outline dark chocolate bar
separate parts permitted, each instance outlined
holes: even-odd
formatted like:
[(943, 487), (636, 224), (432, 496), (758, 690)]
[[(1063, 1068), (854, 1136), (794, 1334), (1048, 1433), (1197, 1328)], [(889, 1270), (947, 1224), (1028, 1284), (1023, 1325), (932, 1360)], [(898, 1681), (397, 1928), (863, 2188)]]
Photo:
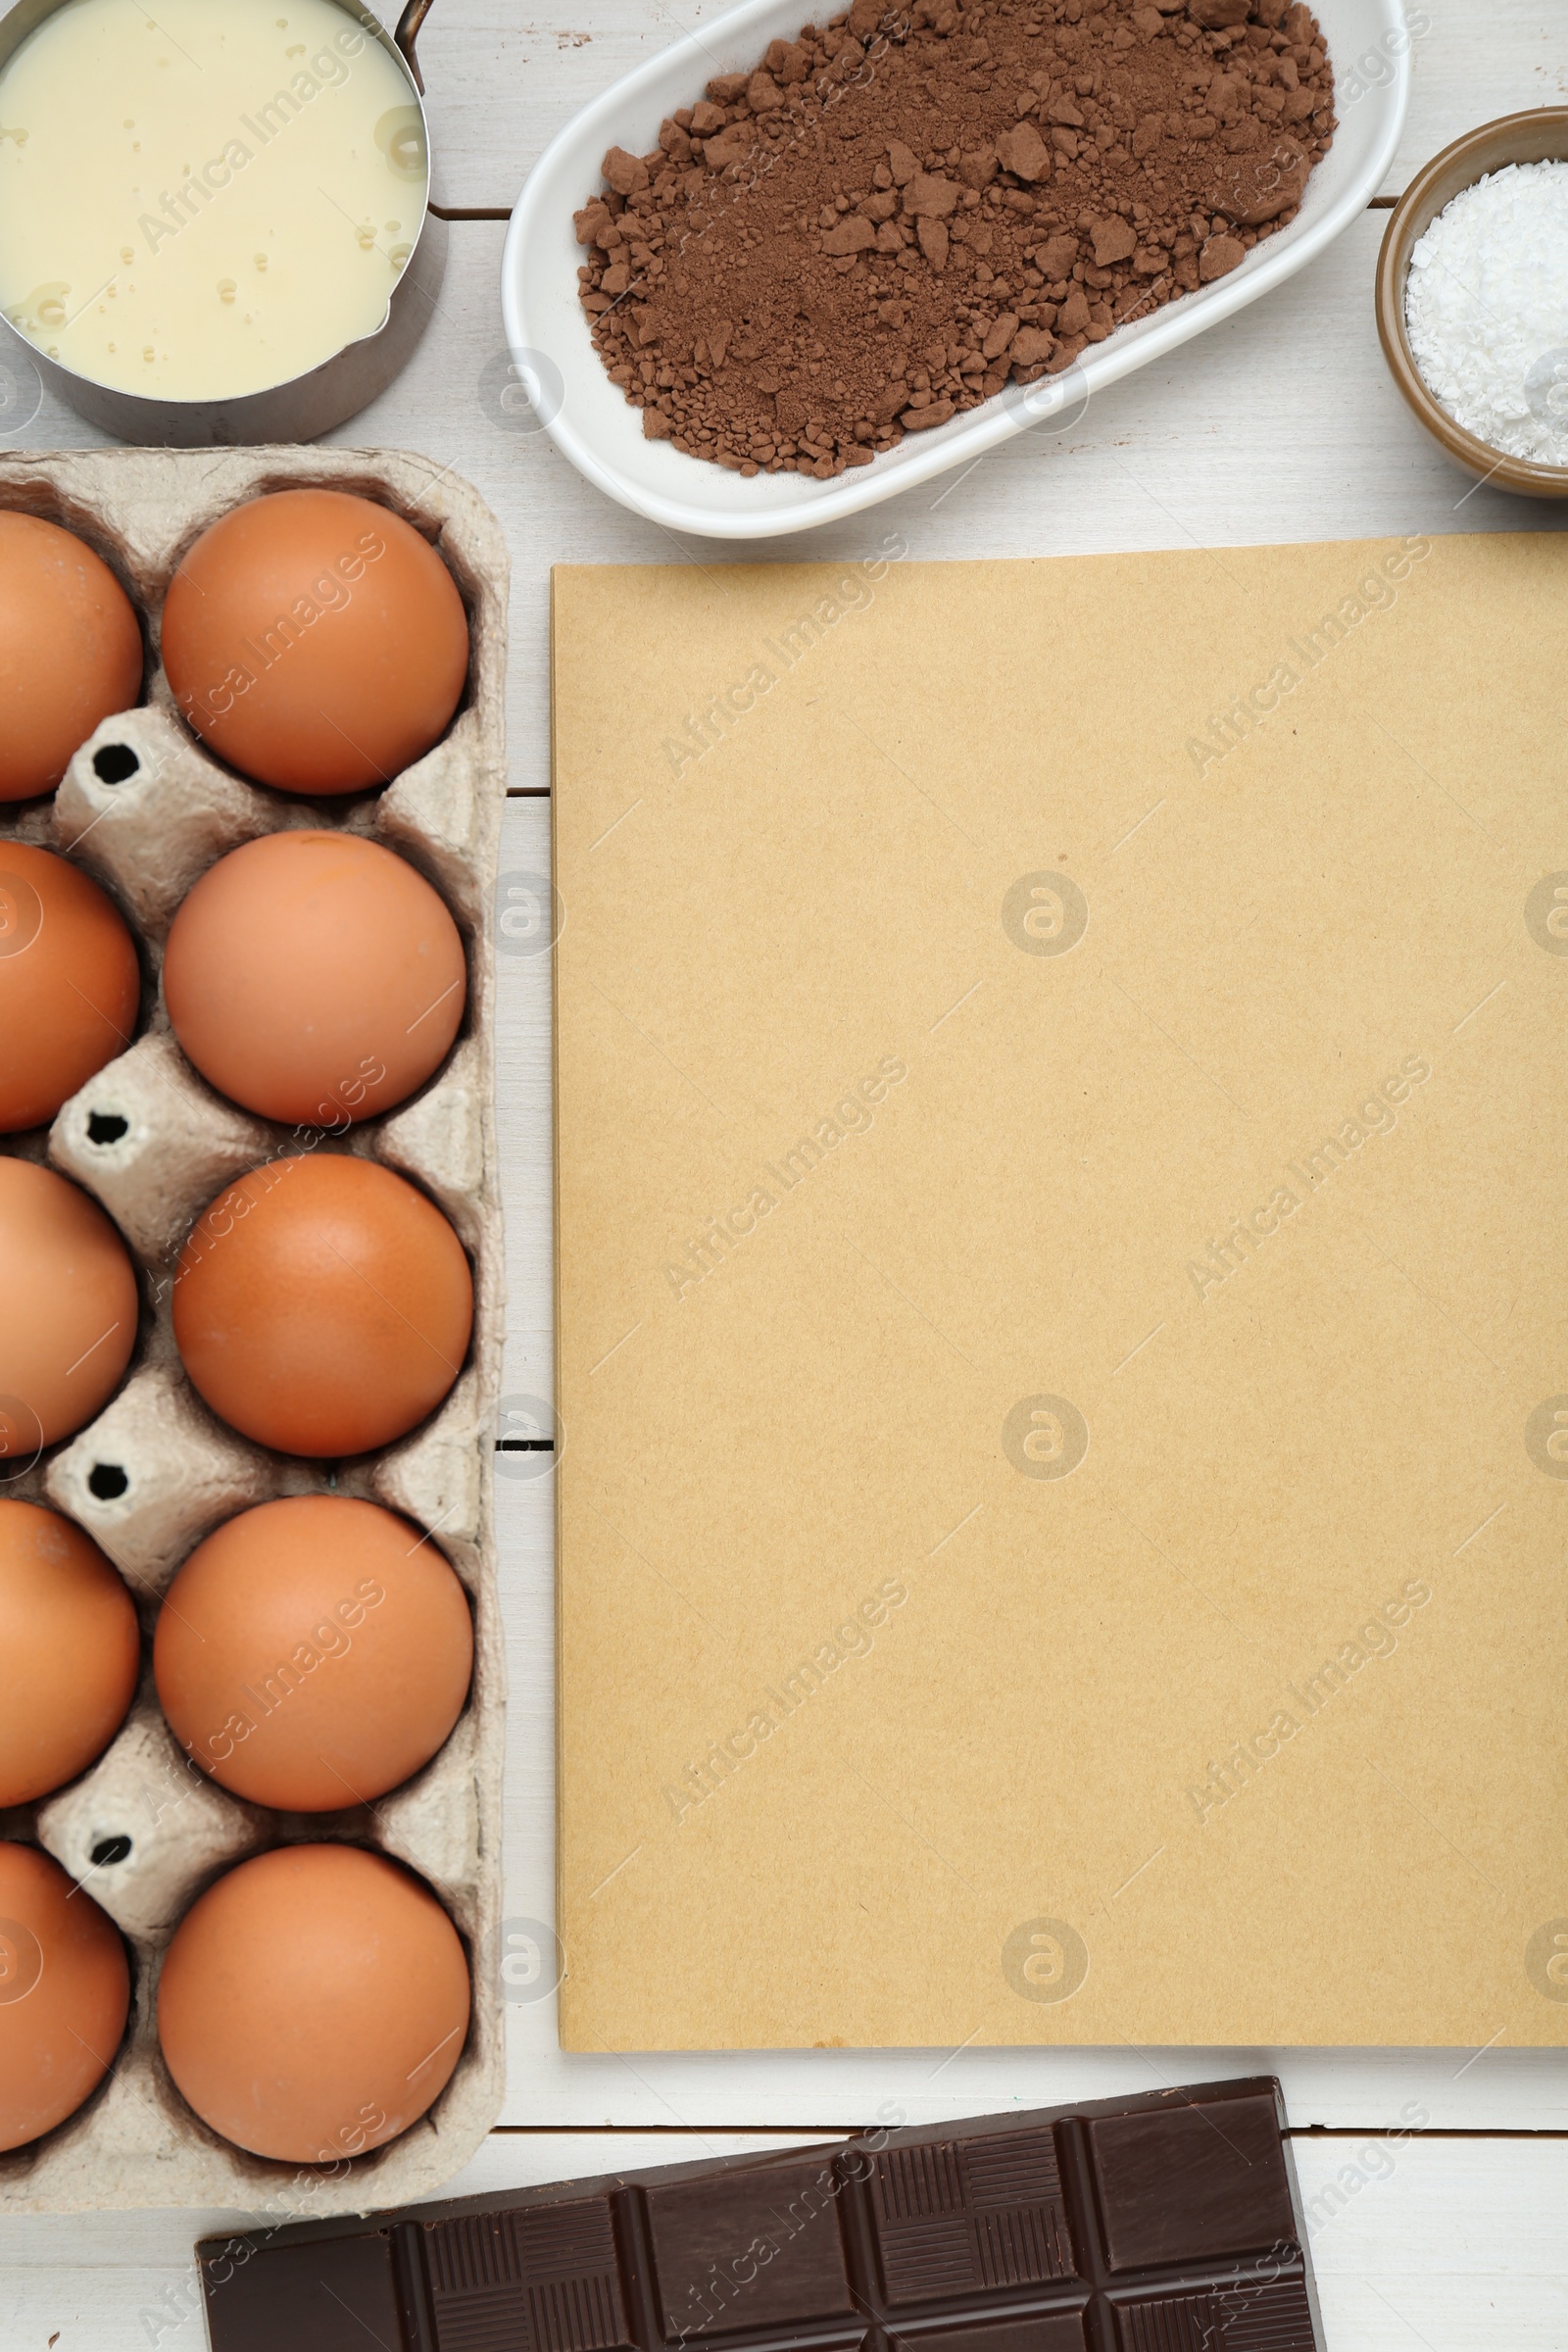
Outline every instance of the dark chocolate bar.
[(213, 2352), (341, 2352), (378, 2342), (385, 2352), (1321, 2352), (1322, 2340), (1277, 2082), (1263, 2077), (1115, 2101), (864, 2135), (813, 2149), (691, 2164), (204, 2241), (198, 2249)]

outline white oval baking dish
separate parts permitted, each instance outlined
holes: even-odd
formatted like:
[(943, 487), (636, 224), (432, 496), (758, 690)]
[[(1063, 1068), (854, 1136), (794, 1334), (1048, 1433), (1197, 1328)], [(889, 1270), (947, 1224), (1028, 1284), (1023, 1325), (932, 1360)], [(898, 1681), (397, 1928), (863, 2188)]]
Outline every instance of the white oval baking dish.
[(601, 187), (600, 162), (611, 145), (648, 152), (665, 115), (696, 100), (713, 74), (750, 69), (774, 37), (791, 37), (811, 13), (805, 0), (743, 1), (616, 81), (558, 134), (531, 172), (512, 217), (502, 266), (503, 316), (514, 368), (553, 439), (586, 477), (618, 502), (669, 529), (716, 538), (760, 539), (808, 529), (864, 509), (976, 458), (1038, 421), (1080, 414), (1087, 399), (1248, 305), (1306, 266), (1362, 212), (1391, 168), (1403, 125), (1410, 84), (1409, 40), (1400, 0), (1313, 0), (1335, 65), (1340, 126), (1291, 226), (1257, 246), (1234, 273), (1094, 345), (1067, 373), (1004, 391), (930, 434), (911, 436), (870, 466), (822, 481), (784, 472), (748, 478), (643, 437), (641, 414), (607, 377), (578, 300), (573, 214)]

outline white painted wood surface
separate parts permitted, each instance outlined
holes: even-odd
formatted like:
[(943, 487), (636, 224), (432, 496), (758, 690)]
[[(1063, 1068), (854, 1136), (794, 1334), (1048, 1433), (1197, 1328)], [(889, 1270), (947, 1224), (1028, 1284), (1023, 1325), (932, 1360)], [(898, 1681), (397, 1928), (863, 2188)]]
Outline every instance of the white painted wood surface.
[[(514, 2007), (507, 2123), (454, 2188), (475, 2190), (845, 2131), (894, 2107), (912, 2121), (1270, 2067), (1285, 2079), (1331, 2351), (1568, 2352), (1568, 2054), (1483, 2052), (843, 2052), (568, 2057), (556, 2048), (552, 2001)], [(869, 531), (901, 530), (913, 557), (941, 560), (1446, 531), (1568, 527), (1568, 508), (1527, 507), (1455, 476), (1421, 437), (1388, 383), (1373, 328), (1370, 274), (1385, 217), (1373, 212), (1293, 286), (1102, 401), (1066, 435), (1030, 434), (976, 469), (808, 542), (773, 544), (765, 560), (856, 554)], [(336, 440), (419, 448), (466, 473), (507, 524), (514, 567), (510, 693), (512, 789), (537, 795), (548, 785), (548, 571), (554, 562), (734, 562), (631, 518), (588, 491), (541, 434), (510, 430), (497, 408), (499, 223), (459, 221), (438, 318), (405, 377)], [(529, 18), (504, 0), (438, 0), (421, 41), (446, 204), (509, 207), (530, 162), (581, 100), (661, 42), (697, 28), (721, 0), (587, 0), (578, 14)], [(126, 2352), (155, 2343), (195, 2352), (205, 2338), (189, 2285), (191, 2240), (233, 2217), (159, 2213), (0, 2222), (0, 2352)], [(551, 1487), (551, 1477), (501, 1482), (512, 1679), (507, 1813), (508, 1910), (515, 1920), (549, 1920), (553, 1905)], [(500, 1092), (510, 1226), (509, 1393), (548, 1398), (551, 1391), (549, 962), (518, 956), (501, 975)], [(1496, 114), (1568, 96), (1568, 0), (1427, 0), (1409, 126), (1390, 192), (1456, 132)], [(547, 803), (518, 797), (509, 808), (502, 863), (513, 874), (548, 871)], [(16, 441), (37, 447), (90, 443), (100, 437), (48, 400)], [(1413, 2138), (1389, 2140), (1402, 2113), (1425, 2119)]]
[[(1426, 2137), (1393, 2147), (1368, 2135), (1298, 2136), (1294, 2143), (1330, 2352), (1554, 2352), (1568, 2344), (1568, 2142)], [(0, 2232), (0, 2346), (18, 2352), (199, 2352), (205, 2340), (190, 2262), (194, 2237), (232, 2226), (226, 2215), (156, 2213), (36, 2219)], [(463, 2193), (792, 2143), (789, 2135), (718, 2134), (697, 2142), (679, 2134), (499, 2133), (452, 2186)]]
[[(418, 44), (436, 140), (441, 202), (458, 207), (511, 207), (526, 170), (582, 103), (682, 33), (699, 37), (727, 0), (559, 0), (548, 14), (525, 13), (511, 0), (437, 0)], [(1514, 109), (1561, 102), (1568, 87), (1568, 58), (1561, 8), (1546, 0), (1405, 0), (1410, 24), (1429, 24), (1413, 42), (1414, 93), (1406, 134), (1385, 192), (1397, 193), (1432, 154), (1477, 122)], [(1380, 72), (1376, 59), (1356, 62), (1366, 79)], [(813, 13), (803, 0), (801, 22)]]

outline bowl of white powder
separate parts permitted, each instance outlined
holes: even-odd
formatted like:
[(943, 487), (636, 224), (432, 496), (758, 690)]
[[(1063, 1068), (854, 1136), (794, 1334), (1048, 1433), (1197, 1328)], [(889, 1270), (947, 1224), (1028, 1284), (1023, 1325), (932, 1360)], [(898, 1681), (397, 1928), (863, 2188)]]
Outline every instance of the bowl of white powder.
[(1500, 119), (1469, 133), (1435, 158), (1414, 180), (1391, 218), (1379, 260), (1376, 296), (1380, 337), (1393, 374), (1407, 403), (1449, 457), (1477, 478), (1524, 496), (1568, 497), (1568, 109), (1541, 109)]

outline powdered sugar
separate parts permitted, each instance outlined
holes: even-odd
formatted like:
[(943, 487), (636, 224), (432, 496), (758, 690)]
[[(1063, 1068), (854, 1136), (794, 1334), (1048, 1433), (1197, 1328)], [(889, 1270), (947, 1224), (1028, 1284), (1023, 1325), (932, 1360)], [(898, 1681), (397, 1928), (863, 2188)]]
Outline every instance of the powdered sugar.
[(1505, 167), (1464, 190), (1434, 220), (1413, 250), (1404, 295), (1411, 353), (1430, 390), (1460, 425), (1500, 453), (1547, 465), (1568, 466), (1568, 163), (1543, 162)]

